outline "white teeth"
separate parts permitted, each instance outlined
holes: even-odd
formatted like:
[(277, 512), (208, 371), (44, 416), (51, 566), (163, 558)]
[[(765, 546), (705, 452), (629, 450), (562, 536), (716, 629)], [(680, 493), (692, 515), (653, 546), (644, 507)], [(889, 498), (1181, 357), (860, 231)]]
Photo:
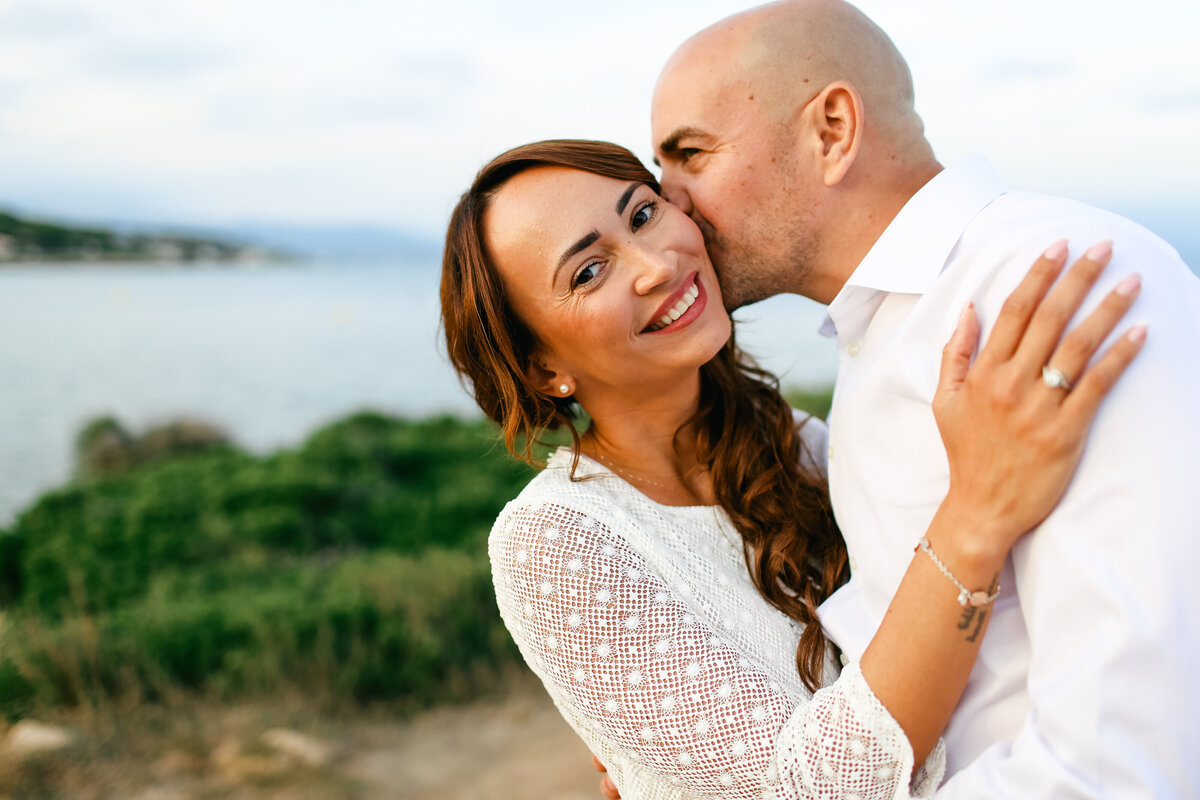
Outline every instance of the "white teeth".
[(690, 307), (695, 303), (699, 295), (699, 286), (694, 282), (685, 292), (684, 294), (674, 307), (656, 321), (655, 326), (652, 330), (661, 330), (669, 325), (680, 317)]

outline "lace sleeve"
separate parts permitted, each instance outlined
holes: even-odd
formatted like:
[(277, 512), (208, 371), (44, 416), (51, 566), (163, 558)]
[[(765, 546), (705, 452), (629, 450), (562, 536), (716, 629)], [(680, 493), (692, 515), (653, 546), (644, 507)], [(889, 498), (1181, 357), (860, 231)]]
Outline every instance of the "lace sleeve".
[(609, 526), (590, 515), (553, 503), (508, 508), (495, 527), (490, 545), (497, 596), (502, 616), (530, 667), (538, 674), (566, 719), (606, 764), (626, 799), (661, 795), (642, 777), (695, 794), (727, 798), (908, 798), (913, 753), (903, 733), (855, 669), (811, 699), (790, 697), (762, 671), (720, 640)]

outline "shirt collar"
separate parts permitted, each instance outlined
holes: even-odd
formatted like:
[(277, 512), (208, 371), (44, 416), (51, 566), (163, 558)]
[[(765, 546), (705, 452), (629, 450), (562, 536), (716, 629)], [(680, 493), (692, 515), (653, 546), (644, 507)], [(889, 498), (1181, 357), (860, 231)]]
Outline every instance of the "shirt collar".
[(976, 154), (959, 161), (937, 174), (907, 202), (879, 238), (848, 280), (846, 285), (900, 293), (920, 294), (927, 290), (941, 272), (951, 252), (970, 221), (998, 196), (1007, 191), (1007, 186), (984, 156)]
[(1007, 186), (984, 156), (977, 154), (963, 159), (938, 173), (909, 199), (860, 263), (829, 307), (830, 312), (821, 328), (821, 333), (827, 336), (835, 335), (833, 317), (855, 292), (847, 291), (852, 287), (890, 293), (923, 294), (940, 274), (966, 227), (977, 214), (997, 197), (1007, 191)]

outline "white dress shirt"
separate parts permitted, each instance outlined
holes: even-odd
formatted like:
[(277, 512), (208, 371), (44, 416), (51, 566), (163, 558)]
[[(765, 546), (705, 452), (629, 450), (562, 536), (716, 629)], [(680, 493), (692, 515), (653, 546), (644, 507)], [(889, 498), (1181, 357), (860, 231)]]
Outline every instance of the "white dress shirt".
[(1059, 238), (1069, 237), (1072, 261), (1102, 237), (1115, 241), (1112, 262), (1080, 313), (1087, 313), (1125, 274), (1142, 274), (1142, 294), (1114, 337), (1140, 318), (1150, 323), (1146, 346), (1097, 414), (1084, 458), (1062, 502), (1037, 531), (1017, 544), (1001, 578), (1002, 593), (966, 690), (945, 734), (951, 776), (938, 798), (1200, 797), (1200, 499), (1200, 416), (1200, 283), (1171, 247), (1129, 220), (1062, 198), (1008, 191), (985, 159), (974, 157), (938, 174), (907, 203), (835, 298), (822, 332), (837, 337), (840, 363), (830, 422), (829, 472), (833, 506), (850, 551), (852, 579), (819, 609), (825, 627), (852, 660), (861, 657), (948, 485), (947, 461), (931, 408), (942, 351), (967, 300), (975, 301), (985, 338), (1005, 299), (1042, 251)]

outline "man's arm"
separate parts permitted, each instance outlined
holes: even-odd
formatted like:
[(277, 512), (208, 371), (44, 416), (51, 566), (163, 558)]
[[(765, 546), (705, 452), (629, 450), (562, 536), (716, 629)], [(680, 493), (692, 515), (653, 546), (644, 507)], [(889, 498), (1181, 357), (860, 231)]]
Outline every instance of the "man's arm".
[[(1200, 483), (1197, 448), (1200, 443), (1200, 286), (1168, 247), (1135, 233), (1116, 238), (1112, 276), (1141, 271), (1144, 291), (1131, 314), (1149, 321), (1149, 338), (1142, 353), (1099, 412), (1082, 463), (1062, 503), (1034, 534), (1013, 549), (1020, 603), (1032, 646), (1027, 688), (1032, 706), (1017, 738), (993, 747), (945, 784), (938, 798), (1185, 798), (1200, 793), (1200, 685), (1192, 674), (1200, 652)], [(1103, 231), (1071, 232), (1076, 244)]]

